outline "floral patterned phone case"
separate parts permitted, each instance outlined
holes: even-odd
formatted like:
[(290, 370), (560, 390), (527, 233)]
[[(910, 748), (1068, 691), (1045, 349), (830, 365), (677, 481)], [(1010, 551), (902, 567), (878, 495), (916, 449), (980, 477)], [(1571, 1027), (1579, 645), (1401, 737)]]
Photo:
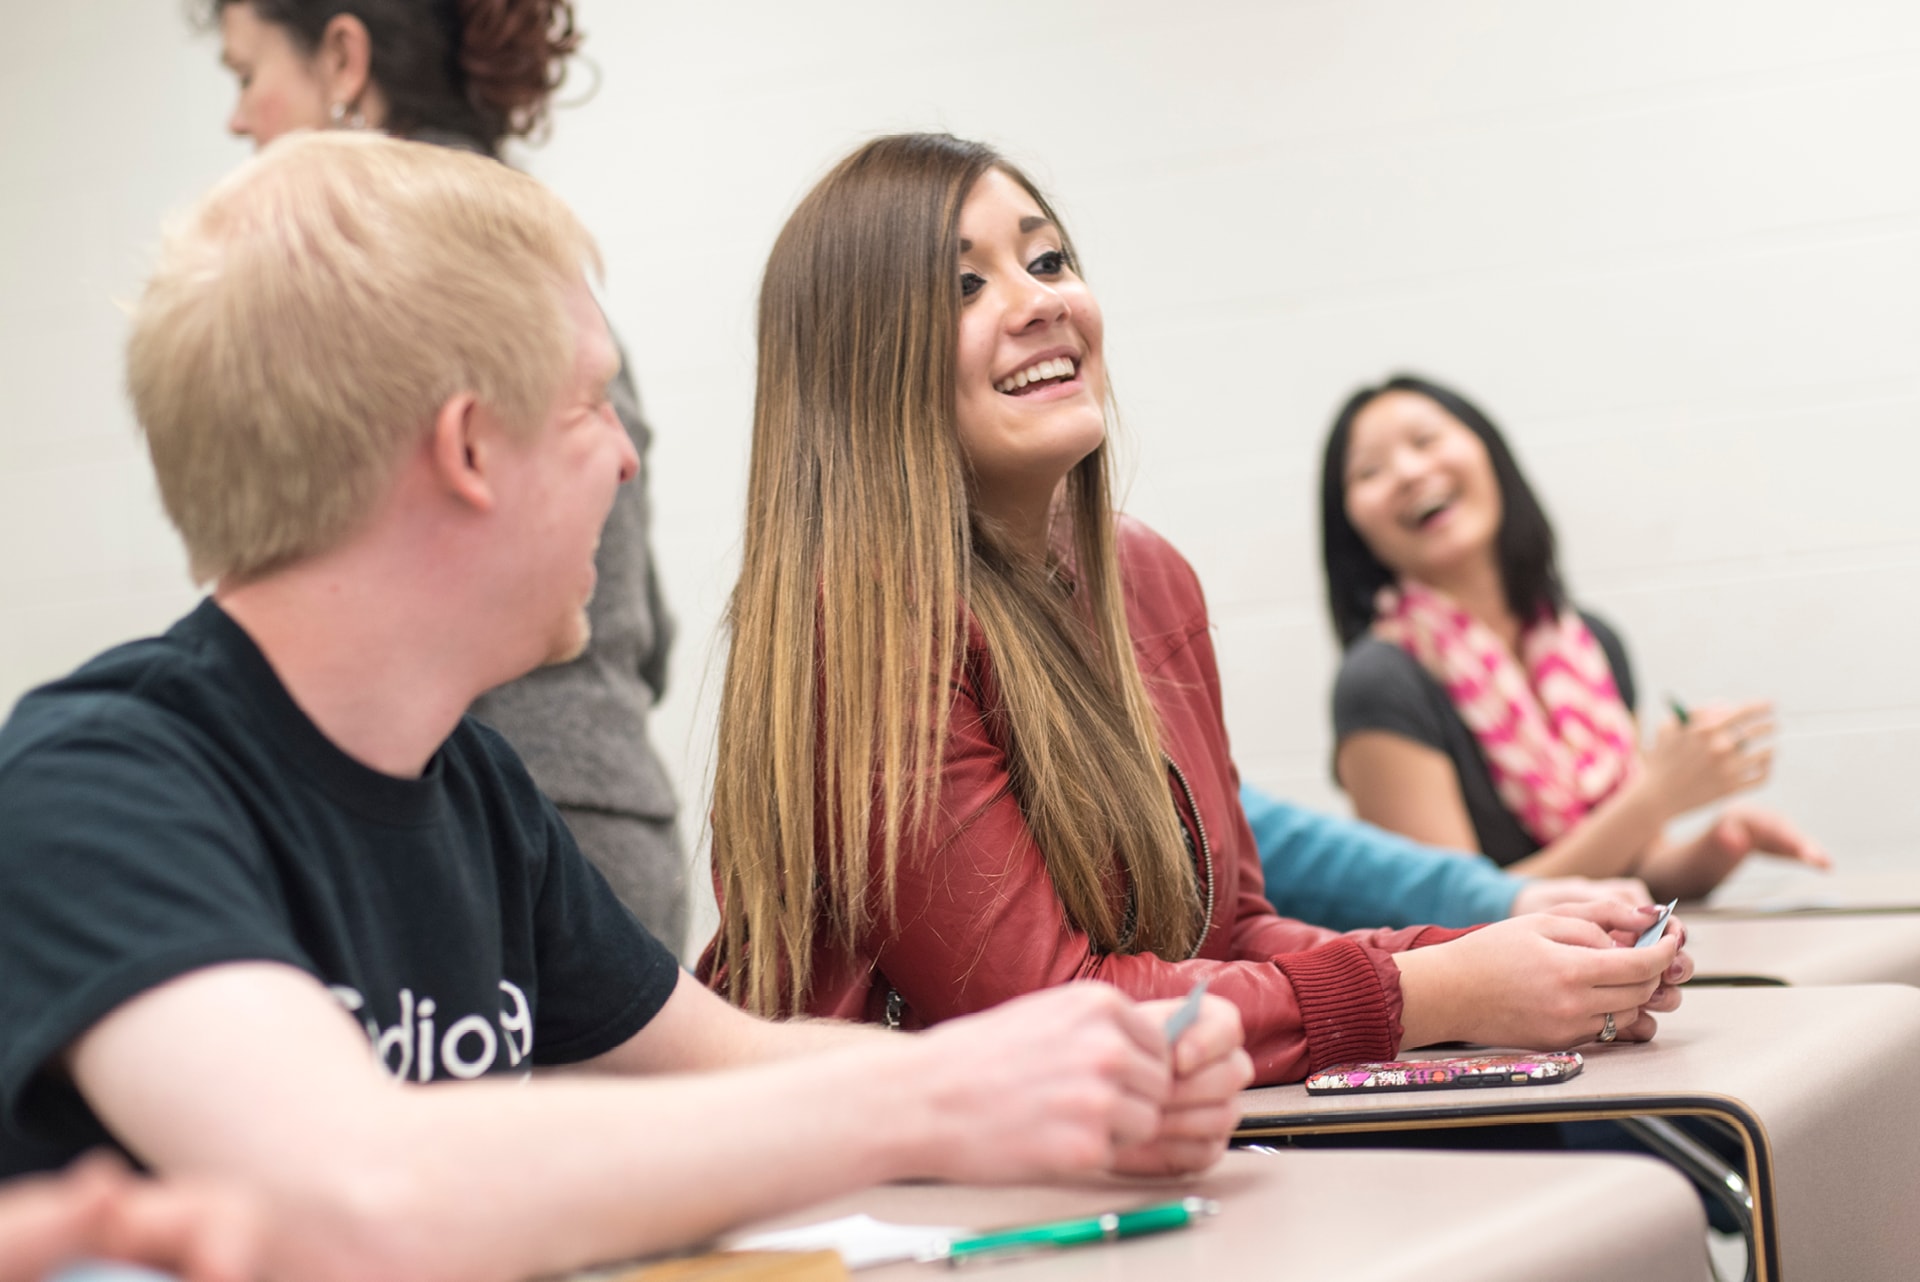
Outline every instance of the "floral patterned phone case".
[(1346, 1064), (1332, 1067), (1307, 1077), (1305, 1084), (1308, 1094), (1429, 1090), (1550, 1084), (1567, 1080), (1582, 1071), (1583, 1059), (1577, 1052), (1527, 1054), (1490, 1054), (1420, 1060)]

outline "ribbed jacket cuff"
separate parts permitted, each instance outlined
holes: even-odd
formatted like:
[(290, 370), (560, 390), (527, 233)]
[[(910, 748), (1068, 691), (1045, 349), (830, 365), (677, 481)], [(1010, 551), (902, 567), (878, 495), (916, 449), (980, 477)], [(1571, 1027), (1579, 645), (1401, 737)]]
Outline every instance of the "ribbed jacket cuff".
[(1398, 1051), (1399, 1020), (1370, 955), (1359, 943), (1343, 937), (1305, 952), (1275, 957), (1275, 964), (1286, 974), (1296, 994), (1308, 1050), (1307, 1074), (1341, 1062), (1391, 1060)]
[(1420, 930), (1413, 938), (1408, 947), (1416, 948), (1449, 942), (1482, 929), (1485, 923), (1461, 928), (1439, 927), (1430, 927)]

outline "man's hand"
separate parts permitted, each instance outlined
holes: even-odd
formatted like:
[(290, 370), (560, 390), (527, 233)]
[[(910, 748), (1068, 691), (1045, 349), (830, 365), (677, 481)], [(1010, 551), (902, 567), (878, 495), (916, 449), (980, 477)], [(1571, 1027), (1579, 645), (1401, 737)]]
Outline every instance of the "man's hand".
[[(1125, 1148), (1116, 1155), (1114, 1170), (1137, 1175), (1167, 1175), (1202, 1170), (1212, 1165), (1223, 1154), (1238, 1119), (1235, 1096), (1252, 1081), (1253, 1065), (1243, 1047), (1244, 1033), (1238, 1008), (1222, 998), (1203, 997), (1197, 1018), (1172, 1048), (1174, 1078), (1172, 1091), (1163, 1107), (1159, 1131), (1149, 1141)], [(1182, 998), (1142, 1003), (1141, 1010), (1162, 1025), (1182, 1003)]]
[(23, 1179), (0, 1189), (0, 1282), (39, 1282), (61, 1266), (86, 1259), (128, 1262), (165, 1270), (191, 1282), (250, 1282), (258, 1273), (258, 1231), (250, 1205), (235, 1193), (192, 1182), (147, 1180), (136, 1177), (118, 1159), (103, 1153), (85, 1156), (61, 1174)]
[(1154, 1141), (1175, 1089), (1160, 1022), (1113, 987), (1082, 982), (1023, 996), (983, 1013), (945, 1023), (911, 1039), (930, 1116), (926, 1157), (931, 1175), (963, 1182), (1006, 1182), (1107, 1169), (1120, 1151)]

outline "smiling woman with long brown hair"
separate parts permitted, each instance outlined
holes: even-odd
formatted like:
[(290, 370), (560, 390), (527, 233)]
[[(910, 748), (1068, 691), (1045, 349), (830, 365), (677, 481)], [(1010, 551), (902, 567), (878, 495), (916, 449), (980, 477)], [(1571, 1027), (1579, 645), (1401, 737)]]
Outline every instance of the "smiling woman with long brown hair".
[(1030, 181), (989, 148), (938, 134), (878, 138), (843, 161), (801, 203), (773, 248), (760, 299), (758, 385), (742, 574), (732, 600), (713, 815), (713, 855), (723, 920), (701, 972), (731, 998), (762, 1012), (803, 1011), (918, 1027), (1072, 978), (1102, 978), (1139, 997), (1175, 997), (1201, 979), (1239, 1008), (1258, 1080), (1290, 1080), (1340, 1059), (1387, 1058), (1404, 1046), (1451, 1038), (1545, 1046), (1654, 1032), (1647, 1010), (1671, 1009), (1690, 966), (1676, 936), (1640, 953), (1614, 947), (1644, 920), (1638, 908), (1595, 903), (1561, 916), (1522, 917), (1468, 934), (1431, 928), (1338, 934), (1274, 916), (1237, 794), (1204, 600), (1193, 572), (1168, 543), (1111, 507), (1102, 318), (1058, 217)]

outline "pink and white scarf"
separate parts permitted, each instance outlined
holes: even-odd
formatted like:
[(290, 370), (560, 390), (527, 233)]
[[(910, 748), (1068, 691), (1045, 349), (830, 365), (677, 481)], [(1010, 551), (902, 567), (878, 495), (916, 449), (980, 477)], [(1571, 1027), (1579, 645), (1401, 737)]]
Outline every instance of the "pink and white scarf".
[(1372, 634), (1407, 651), (1444, 688), (1457, 712), (1476, 737), (1500, 799), (1526, 830), (1544, 846), (1570, 830), (1637, 772), (1636, 729), (1615, 683), (1606, 654), (1574, 610), (1539, 619), (1521, 633), (1518, 657), (1489, 629), (1439, 591), (1410, 579), (1378, 593)]

